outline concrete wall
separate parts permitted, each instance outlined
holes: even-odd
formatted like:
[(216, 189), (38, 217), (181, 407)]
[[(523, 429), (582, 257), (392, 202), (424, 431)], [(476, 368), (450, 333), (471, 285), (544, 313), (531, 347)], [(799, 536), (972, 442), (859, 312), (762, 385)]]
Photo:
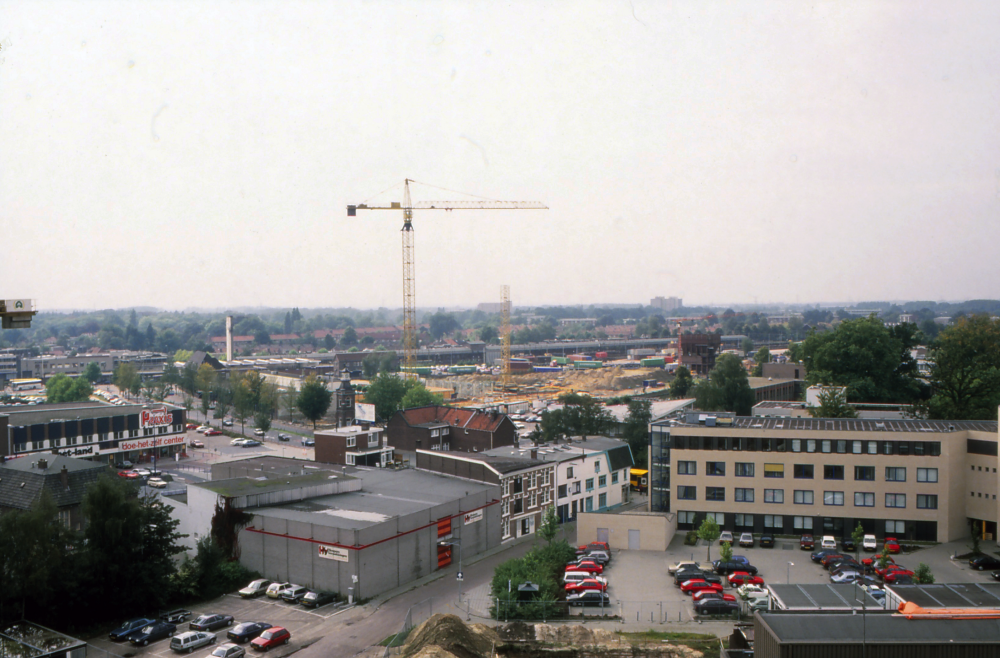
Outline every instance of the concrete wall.
[(629, 530), (639, 530), (639, 550), (666, 551), (676, 531), (676, 514), (637, 511), (621, 513), (580, 513), (577, 518), (577, 541), (580, 545), (599, 540), (599, 530), (607, 529), (607, 541), (612, 549), (629, 549)]
[(211, 519), (214, 513), (217, 496), (214, 492), (200, 487), (188, 487), (187, 501), (178, 500), (170, 496), (159, 496), (161, 500), (172, 509), (171, 516), (180, 521), (177, 531), (187, 536), (177, 542), (193, 552), (199, 539), (211, 532)]

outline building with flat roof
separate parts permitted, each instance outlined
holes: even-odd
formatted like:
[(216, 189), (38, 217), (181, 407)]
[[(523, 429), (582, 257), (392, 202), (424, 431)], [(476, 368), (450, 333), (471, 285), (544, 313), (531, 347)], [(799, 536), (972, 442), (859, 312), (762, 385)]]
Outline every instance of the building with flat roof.
[(945, 608), (950, 609), (989, 609), (1000, 610), (1000, 582), (976, 582), (974, 583), (959, 583), (911, 584), (903, 585), (891, 584), (883, 586), (886, 592), (886, 609), (897, 610), (905, 603), (913, 603), (925, 609)]
[(998, 512), (997, 422), (736, 417), (704, 413), (688, 415), (684, 420), (651, 423), (649, 462), (652, 511), (677, 512), (679, 530), (693, 529), (711, 514), (723, 529), (739, 532), (848, 536), (859, 522), (867, 533), (909, 540), (950, 541), (967, 537), (969, 520), (978, 523), (985, 537), (996, 540)]
[(363, 428), (359, 426), (349, 426), (336, 429), (314, 431), (315, 447), (315, 461), (319, 463), (356, 466), (386, 467), (393, 459), (393, 448), (389, 445), (383, 429), (378, 427)]

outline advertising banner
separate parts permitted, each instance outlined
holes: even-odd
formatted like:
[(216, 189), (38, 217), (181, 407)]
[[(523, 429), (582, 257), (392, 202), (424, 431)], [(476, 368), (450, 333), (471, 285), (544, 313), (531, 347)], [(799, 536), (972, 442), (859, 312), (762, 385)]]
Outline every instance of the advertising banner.
[(157, 447), (162, 447), (171, 445), (182, 444), (185, 442), (185, 435), (172, 435), (159, 437), (154, 436), (120, 441), (119, 446), (119, 451), (126, 451), (150, 449)]
[(331, 559), (344, 562), (349, 562), (349, 555), (347, 550), (342, 548), (324, 545), (318, 545), (318, 555), (320, 558)]
[(155, 428), (172, 424), (172, 414), (167, 408), (162, 407), (155, 409), (143, 409), (140, 414), (140, 425), (142, 429)]
[(364, 422), (375, 423), (375, 404), (355, 403), (355, 420)]
[(464, 515), (464, 524), (467, 525), (480, 521), (484, 518), (483, 510), (475, 510)]

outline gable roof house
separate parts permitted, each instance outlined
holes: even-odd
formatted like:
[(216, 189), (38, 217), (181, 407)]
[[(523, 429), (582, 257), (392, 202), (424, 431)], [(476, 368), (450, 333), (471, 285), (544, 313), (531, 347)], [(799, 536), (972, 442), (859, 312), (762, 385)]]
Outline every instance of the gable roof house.
[(16, 510), (27, 511), (47, 492), (59, 510), (60, 521), (70, 529), (81, 530), (85, 524), (82, 509), (82, 504), (87, 488), (103, 474), (112, 472), (106, 464), (57, 455), (32, 455), (6, 461), (0, 465), (0, 513)]
[(513, 422), (507, 415), (495, 410), (485, 411), (436, 405), (430, 405), (396, 412), (387, 425), (386, 432), (390, 445), (397, 450), (414, 452), (418, 449), (466, 452), (479, 452), (505, 446), (515, 446), (517, 441), (517, 432)]

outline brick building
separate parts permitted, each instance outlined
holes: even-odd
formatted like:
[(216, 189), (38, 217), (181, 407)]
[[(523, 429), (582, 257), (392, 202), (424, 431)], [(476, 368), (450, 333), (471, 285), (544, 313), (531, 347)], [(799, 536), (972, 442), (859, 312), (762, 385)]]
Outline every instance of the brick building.
[(692, 374), (707, 375), (715, 366), (716, 358), (721, 349), (722, 340), (720, 335), (714, 334), (683, 334), (678, 337), (678, 365), (687, 367)]
[(516, 446), (517, 434), (514, 424), (507, 415), (494, 410), (485, 411), (434, 405), (396, 411), (386, 428), (389, 444), (398, 450), (413, 452), (419, 449), (465, 452), (480, 452), (504, 446)]
[(315, 443), (315, 461), (330, 464), (357, 466), (384, 467), (393, 459), (393, 448), (389, 446), (382, 428), (373, 427), (366, 430), (356, 425), (337, 429), (318, 431), (314, 433)]
[(82, 503), (87, 488), (103, 474), (112, 472), (109, 467), (101, 463), (57, 455), (32, 455), (6, 461), (0, 465), (0, 513), (12, 510), (28, 511), (46, 493), (50, 496), (58, 509), (60, 521), (68, 528), (80, 531), (85, 526)]

